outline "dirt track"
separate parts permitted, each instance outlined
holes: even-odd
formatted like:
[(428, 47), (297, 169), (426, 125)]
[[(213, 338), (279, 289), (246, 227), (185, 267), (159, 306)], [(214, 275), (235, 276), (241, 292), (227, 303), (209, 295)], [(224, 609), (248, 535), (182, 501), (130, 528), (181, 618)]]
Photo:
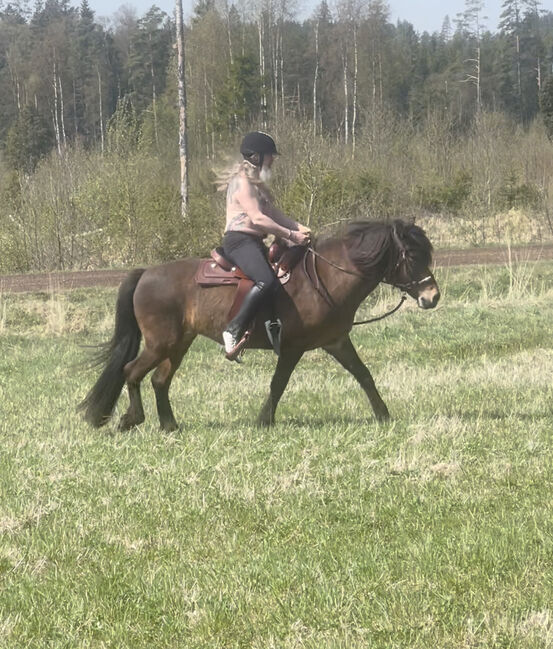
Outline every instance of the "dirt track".
[[(95, 271), (77, 271), (8, 275), (0, 276), (0, 292), (30, 292), (69, 289), (94, 286), (105, 287), (117, 286), (126, 275), (128, 270), (99, 270)], [(465, 265), (501, 264), (509, 262), (509, 255), (512, 262), (518, 262), (553, 259), (553, 243), (525, 246), (512, 246), (510, 251), (506, 248), (499, 248), (444, 250), (435, 250), (434, 259), (437, 267), (451, 267)]]

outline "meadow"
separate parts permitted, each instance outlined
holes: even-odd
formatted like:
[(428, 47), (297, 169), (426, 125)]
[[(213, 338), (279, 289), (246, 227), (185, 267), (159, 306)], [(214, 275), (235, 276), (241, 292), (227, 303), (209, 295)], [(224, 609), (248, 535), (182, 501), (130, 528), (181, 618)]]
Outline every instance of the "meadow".
[[(429, 313), (411, 303), (388, 320), (355, 329), (352, 336), (394, 418), (390, 424), (377, 425), (359, 385), (322, 351), (311, 352), (301, 361), (280, 404), (273, 429), (254, 427), (276, 360), (267, 352), (247, 352), (244, 365), (229, 364), (215, 343), (197, 339), (173, 382), (172, 401), (181, 429), (172, 435), (159, 431), (149, 381), (144, 382), (146, 422), (131, 432), (119, 433), (116, 421), (99, 431), (88, 427), (74, 410), (96, 377), (80, 367), (91, 351), (84, 347), (111, 336), (115, 289), (93, 289), (0, 296), (0, 648), (80, 648), (147, 649), (246, 648), (258, 649), (533, 648), (553, 647), (553, 446), (553, 262), (436, 270), (443, 294), (439, 308)], [(360, 310), (360, 317), (383, 312), (397, 301), (390, 289), (380, 289)], [(119, 415), (127, 404), (123, 394)]]

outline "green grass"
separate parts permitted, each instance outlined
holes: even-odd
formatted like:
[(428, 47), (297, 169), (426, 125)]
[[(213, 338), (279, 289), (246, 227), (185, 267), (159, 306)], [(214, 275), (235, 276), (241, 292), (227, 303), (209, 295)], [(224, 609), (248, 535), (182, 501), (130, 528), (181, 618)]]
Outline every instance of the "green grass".
[[(410, 305), (382, 323), (354, 329), (353, 338), (395, 420), (387, 426), (376, 425), (360, 387), (323, 352), (308, 353), (298, 367), (277, 411), (277, 426), (261, 431), (252, 425), (267, 390), (275, 360), (269, 353), (247, 352), (243, 367), (227, 363), (214, 343), (196, 340), (173, 383), (172, 400), (181, 431), (168, 435), (158, 429), (149, 380), (143, 386), (147, 422), (131, 433), (118, 433), (116, 423), (98, 431), (89, 428), (74, 411), (96, 376), (76, 369), (89, 351), (81, 347), (110, 336), (115, 290), (92, 290), (30, 295), (0, 295), (0, 647), (19, 648), (349, 648), (553, 648), (553, 522), (551, 496), (553, 477), (553, 263), (510, 267), (453, 269), (437, 277), (445, 292), (439, 309), (425, 313)], [(384, 289), (358, 315), (382, 312), (394, 304), (395, 295)], [(119, 415), (127, 404), (123, 394)]]

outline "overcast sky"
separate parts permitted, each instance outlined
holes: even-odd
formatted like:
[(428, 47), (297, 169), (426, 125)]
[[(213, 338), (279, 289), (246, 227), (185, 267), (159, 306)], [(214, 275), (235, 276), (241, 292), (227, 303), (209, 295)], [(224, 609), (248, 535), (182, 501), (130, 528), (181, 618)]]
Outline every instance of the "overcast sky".
[[(431, 32), (440, 30), (445, 16), (449, 15), (452, 21), (456, 15), (464, 10), (465, 4), (464, 0), (390, 0), (391, 19), (394, 23), (399, 19), (412, 23), (417, 31), (421, 32), (425, 30)], [(122, 4), (134, 6), (140, 16), (155, 3), (162, 11), (172, 14), (175, 4), (174, 0), (131, 0), (124, 2), (109, 0), (89, 0), (90, 5), (98, 17), (103, 16), (111, 17)], [(484, 13), (488, 18), (484, 23), (486, 27), (492, 31), (496, 30), (501, 8), (502, 0), (484, 0), (485, 4)], [(298, 14), (299, 18), (307, 18), (321, 0), (297, 0)], [(196, 0), (183, 0), (184, 15), (189, 17)], [(541, 4), (545, 9), (551, 0), (544, 0)], [(73, 0), (74, 5), (80, 4), (79, 0)], [(333, 4), (333, 0), (328, 0), (329, 6)]]

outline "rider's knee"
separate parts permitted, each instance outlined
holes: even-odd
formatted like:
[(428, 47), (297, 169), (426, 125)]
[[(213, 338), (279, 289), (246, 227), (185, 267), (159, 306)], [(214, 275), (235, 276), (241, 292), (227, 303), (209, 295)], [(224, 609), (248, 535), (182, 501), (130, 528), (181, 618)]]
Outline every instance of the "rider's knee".
[(269, 295), (275, 292), (275, 291), (281, 283), (277, 280), (276, 276), (266, 281), (259, 281), (254, 284), (258, 289), (261, 294), (265, 295)]

